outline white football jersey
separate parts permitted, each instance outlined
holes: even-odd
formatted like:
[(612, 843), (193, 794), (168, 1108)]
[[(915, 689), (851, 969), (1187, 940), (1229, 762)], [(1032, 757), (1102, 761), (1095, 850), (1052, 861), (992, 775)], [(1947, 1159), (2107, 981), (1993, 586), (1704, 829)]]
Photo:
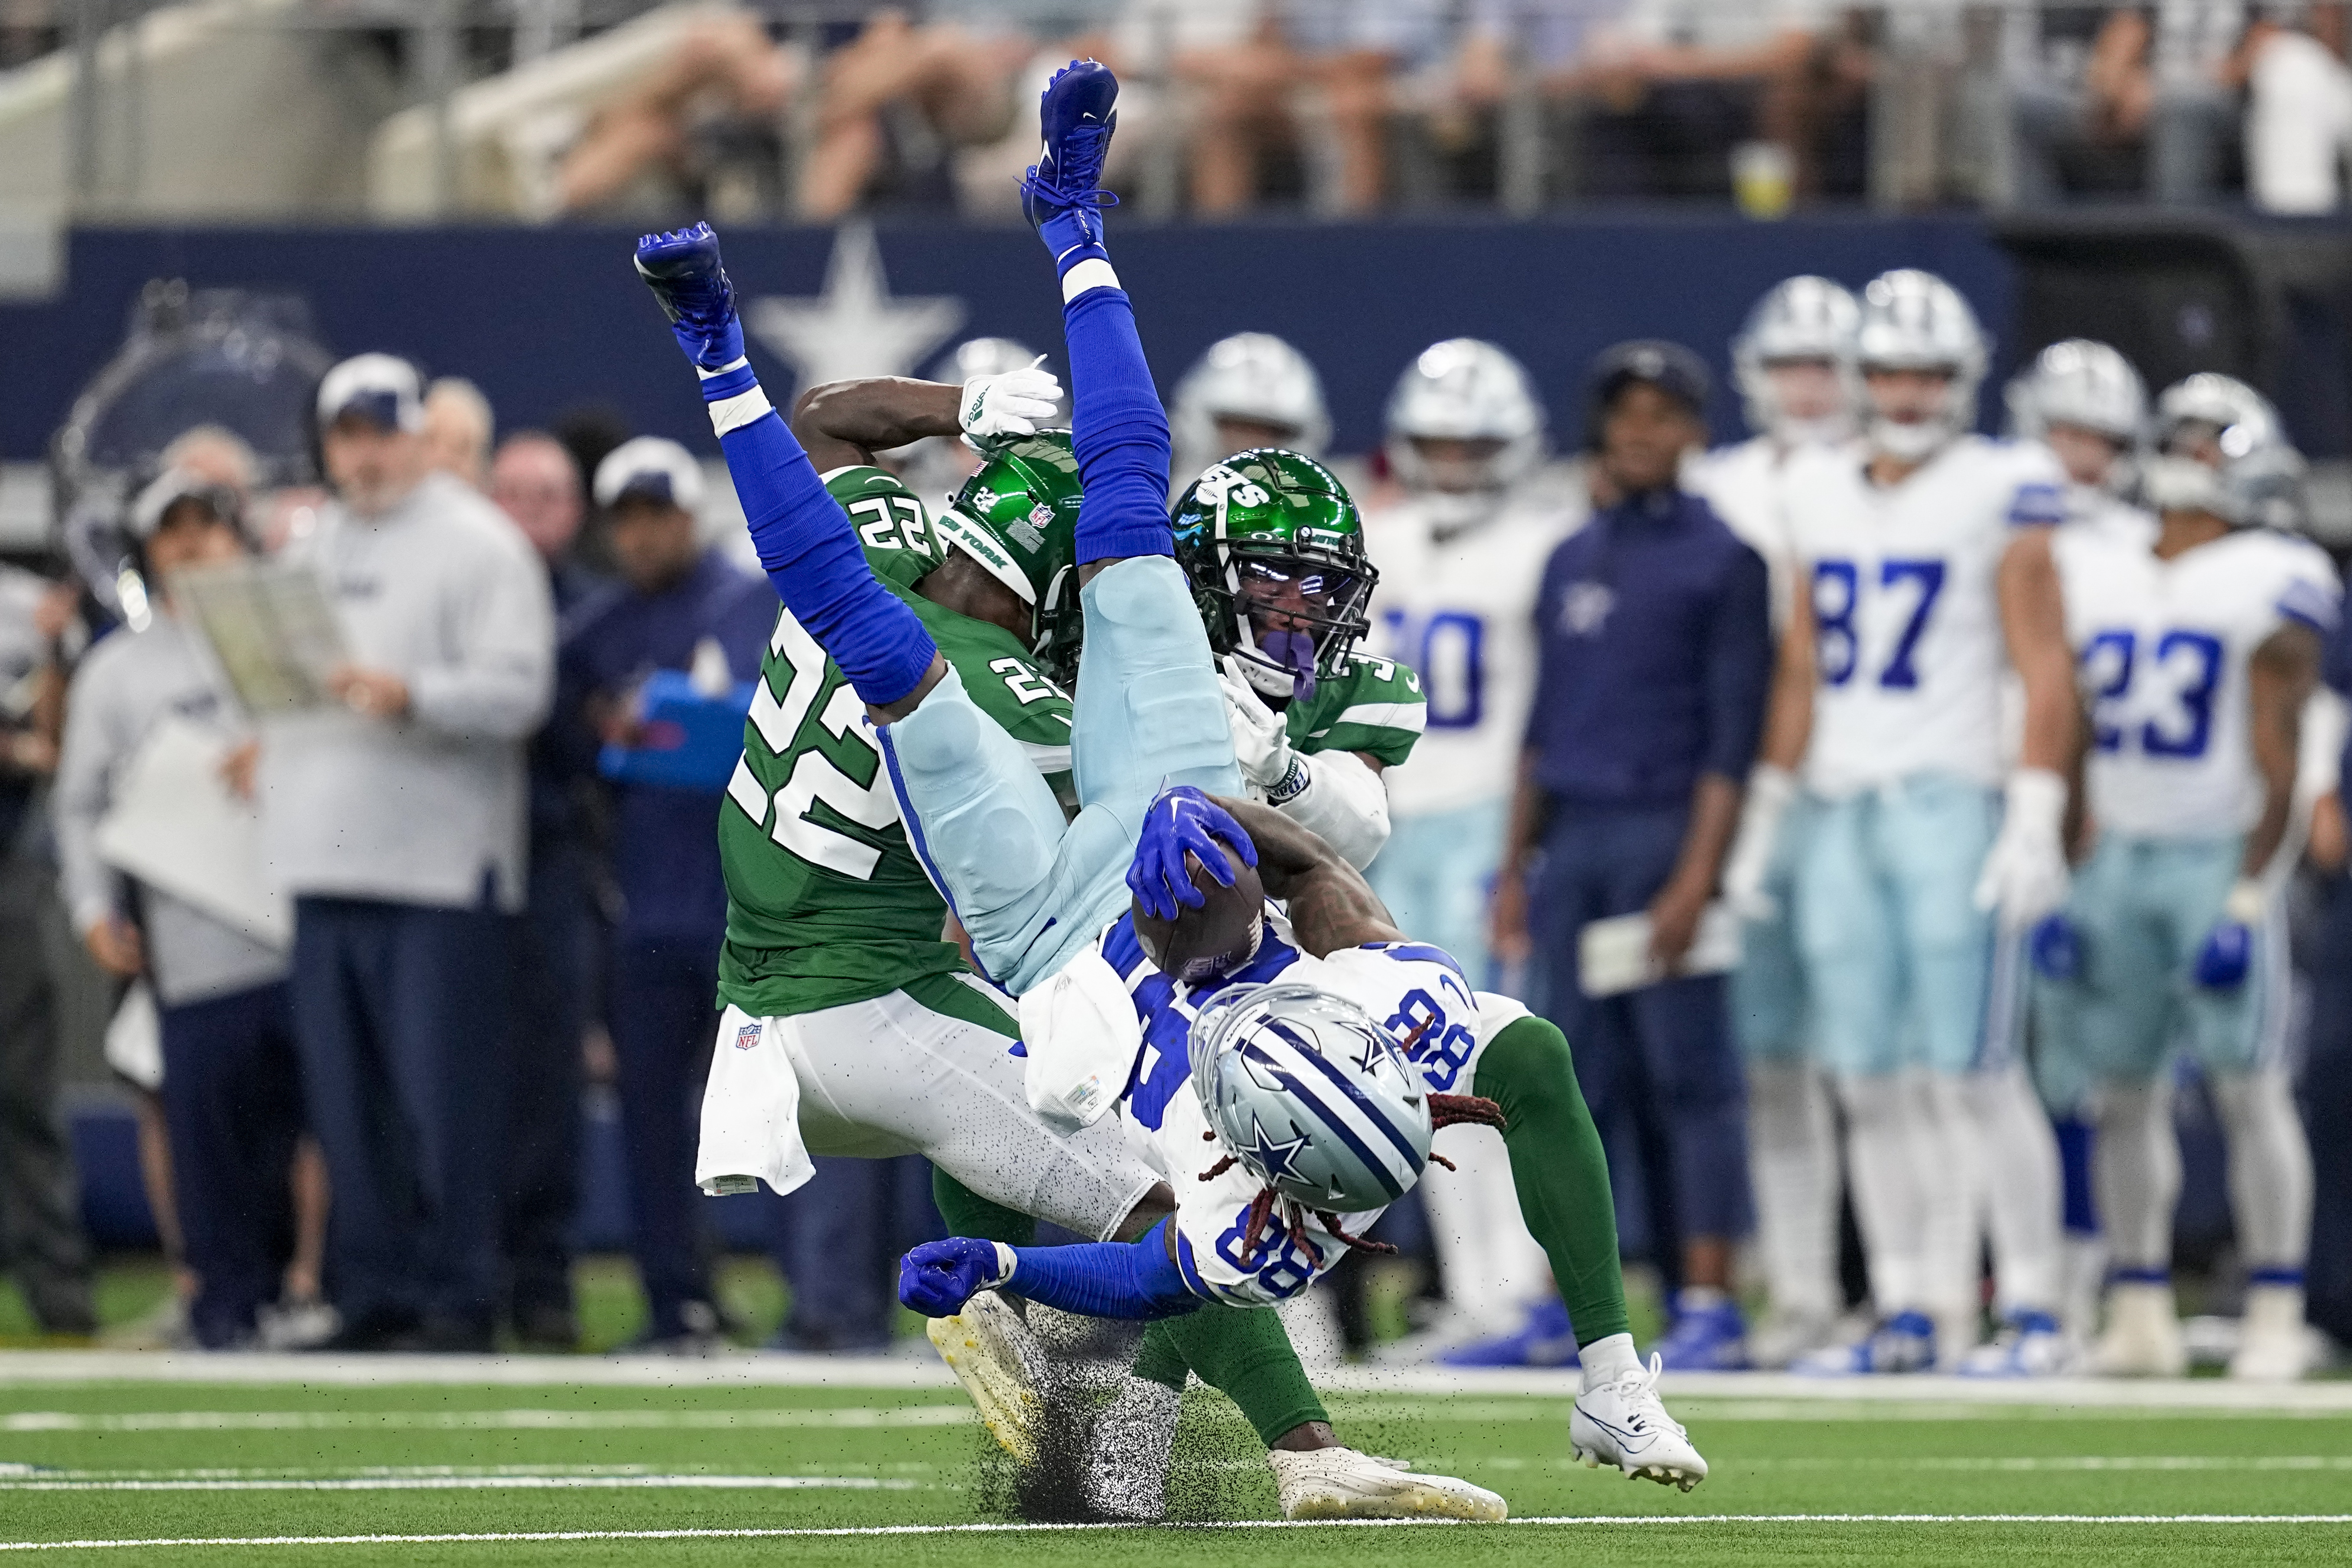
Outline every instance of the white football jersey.
[(2064, 518), (2063, 534), (2093, 534), (2126, 545), (2146, 549), (2153, 545), (2160, 526), (2157, 518), (2150, 513), (2102, 488), (2069, 483), (2063, 497)]
[(1747, 441), (1712, 450), (1686, 464), (1683, 487), (1702, 497), (1733, 532), (1762, 557), (1769, 571), (1772, 621), (1776, 635), (1784, 629), (1790, 613), (1793, 559), (1784, 480), (1791, 461), (1801, 448), (1785, 448), (1769, 436), (1755, 436)]
[[(1096, 948), (1131, 995), (1143, 1038), (1116, 1110), (1134, 1148), (1168, 1179), (1177, 1201), (1178, 1265), (1196, 1295), (1242, 1306), (1267, 1305), (1297, 1294), (1346, 1256), (1347, 1245), (1312, 1213), (1288, 1232), (1280, 1215), (1245, 1247), (1249, 1215), (1264, 1186), (1238, 1163), (1205, 1180), (1222, 1155), (1192, 1083), (1188, 1041), (1192, 1021), (1213, 998), (1229, 988), (1260, 986), (1277, 978), (1312, 983), (1349, 998), (1409, 1044), (1408, 1058), (1430, 1092), (1468, 1093), (1482, 1051), (1504, 1028), (1528, 1015), (1523, 1005), (1502, 996), (1474, 992), (1453, 958), (1432, 946), (1405, 942), (1344, 949), (1319, 959), (1297, 949), (1278, 906), (1269, 904), (1264, 939), (1250, 965), (1228, 977), (1194, 986), (1159, 971), (1144, 956), (1127, 915), (1110, 927)], [(1378, 1210), (1335, 1216), (1347, 1232), (1360, 1237), (1380, 1218)]]
[(2063, 473), (2045, 448), (1968, 435), (1951, 443), (1898, 485), (1883, 488), (1869, 482), (1859, 448), (1811, 448), (1791, 456), (1783, 477), (1791, 549), (1810, 597), (1815, 624), (1818, 676), (1805, 777), (1814, 791), (1835, 799), (1918, 775), (1941, 774), (1996, 786), (2002, 777), (2001, 690), (2008, 662), (1996, 590), (1996, 570), (2017, 527), (2055, 524), (2063, 515)]
[(2254, 650), (2290, 620), (2328, 633), (2339, 614), (2338, 578), (2329, 558), (2310, 541), (2263, 529), (2245, 529), (2163, 561), (2149, 549), (2107, 534), (2063, 530), (2054, 545), (2065, 596), (2067, 625), (2091, 728), (2086, 777), (2089, 810), (2103, 830), (2166, 840), (2228, 837), (2246, 831), (2260, 814), (2263, 792), (2251, 747), (2248, 662)]
[(1385, 771), (1392, 815), (1406, 816), (1451, 810), (1507, 797), (1516, 781), (1538, 665), (1534, 613), (1544, 567), (1554, 547), (1581, 521), (1585, 511), (1573, 490), (1538, 481), (1510, 493), (1488, 519), (1440, 538), (1419, 502), (1410, 498), (1365, 518), (1367, 552), (1381, 576), (1375, 593), (1369, 649), (1418, 671), (1427, 705), (1425, 728), (1410, 759)]

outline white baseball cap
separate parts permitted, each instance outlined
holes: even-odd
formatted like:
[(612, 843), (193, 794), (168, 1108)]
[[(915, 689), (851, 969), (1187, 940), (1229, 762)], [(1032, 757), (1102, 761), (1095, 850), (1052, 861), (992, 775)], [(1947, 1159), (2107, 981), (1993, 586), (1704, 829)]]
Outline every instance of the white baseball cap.
[(678, 443), (661, 437), (641, 436), (626, 442), (608, 454), (598, 466), (592, 487), (596, 505), (609, 509), (625, 497), (635, 496), (656, 499), (692, 512), (699, 506), (705, 486), (698, 461)]
[(342, 418), (355, 414), (368, 419), (381, 429), (416, 433), (424, 428), (423, 388), (417, 371), (406, 361), (388, 353), (372, 352), (347, 359), (331, 369), (320, 383), (317, 399), (317, 414), (322, 428), (331, 427)]
[(229, 490), (184, 468), (170, 467), (141, 491), (133, 502), (127, 520), (133, 538), (142, 540), (154, 537), (172, 507), (182, 500), (194, 500), (207, 508), (217, 520), (236, 528), (239, 524), (236, 498)]

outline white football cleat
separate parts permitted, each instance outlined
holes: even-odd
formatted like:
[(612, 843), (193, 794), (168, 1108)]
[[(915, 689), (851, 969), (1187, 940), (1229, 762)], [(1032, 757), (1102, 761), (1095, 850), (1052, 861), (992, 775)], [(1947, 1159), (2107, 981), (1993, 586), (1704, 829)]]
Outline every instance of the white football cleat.
[(1580, 1395), (1572, 1409), (1570, 1431), (1574, 1452), (1591, 1469), (1606, 1462), (1618, 1466), (1629, 1479), (1643, 1477), (1688, 1491), (1709, 1473), (1706, 1463), (1688, 1439), (1685, 1429), (1667, 1414), (1656, 1389), (1663, 1362), (1654, 1354), (1648, 1366), (1633, 1365), (1614, 1380)]
[(1395, 1461), (1374, 1458), (1342, 1446), (1309, 1450), (1268, 1450), (1268, 1458), (1276, 1479), (1284, 1517), (1290, 1520), (1444, 1518), (1468, 1521), (1498, 1522), (1507, 1518), (1507, 1504), (1499, 1495), (1458, 1479), (1414, 1472)]
[(1958, 1372), (1964, 1376), (2010, 1378), (2055, 1376), (2073, 1371), (2080, 1358), (2075, 1345), (2051, 1313), (2027, 1308), (2012, 1313), (1991, 1342), (1973, 1348), (1962, 1357)]
[(1038, 1392), (1042, 1362), (1037, 1347), (1017, 1312), (993, 1290), (972, 1295), (958, 1315), (928, 1321), (928, 1337), (975, 1404), (983, 1424), (1003, 1448), (1024, 1466), (1034, 1462), (1043, 1406)]
[(2247, 1289), (2238, 1346), (2229, 1364), (2229, 1375), (2236, 1379), (2273, 1382), (2296, 1381), (2306, 1375), (2319, 1361), (2313, 1333), (2305, 1322), (2305, 1292), (2300, 1287), (2289, 1285), (2257, 1285)]
[(2102, 1375), (2179, 1377), (2188, 1373), (2188, 1355), (2169, 1283), (2120, 1281), (2111, 1286), (2106, 1296), (2106, 1325), (2091, 1354), (2092, 1369)]

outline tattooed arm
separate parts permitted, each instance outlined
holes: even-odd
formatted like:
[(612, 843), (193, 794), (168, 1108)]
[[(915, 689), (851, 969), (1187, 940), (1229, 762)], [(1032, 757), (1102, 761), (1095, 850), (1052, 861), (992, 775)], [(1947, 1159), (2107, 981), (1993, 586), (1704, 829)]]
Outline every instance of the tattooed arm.
[(1244, 800), (1219, 798), (1216, 801), (1248, 831), (1258, 853), (1258, 873), (1267, 895), (1286, 902), (1295, 938), (1301, 948), (1315, 956), (1365, 944), (1405, 940), (1365, 878), (1324, 840), (1272, 808)]

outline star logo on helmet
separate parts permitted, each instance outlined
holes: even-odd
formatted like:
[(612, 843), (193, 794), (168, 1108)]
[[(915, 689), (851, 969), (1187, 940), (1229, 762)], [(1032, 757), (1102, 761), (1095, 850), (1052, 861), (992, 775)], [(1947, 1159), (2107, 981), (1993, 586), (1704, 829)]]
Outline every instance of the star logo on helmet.
[(1286, 1143), (1272, 1140), (1257, 1117), (1252, 1116), (1252, 1145), (1236, 1150), (1239, 1155), (1269, 1182), (1284, 1176), (1295, 1178), (1299, 1176), (1295, 1162), (1299, 1152), (1307, 1145), (1308, 1141), (1304, 1135)]

